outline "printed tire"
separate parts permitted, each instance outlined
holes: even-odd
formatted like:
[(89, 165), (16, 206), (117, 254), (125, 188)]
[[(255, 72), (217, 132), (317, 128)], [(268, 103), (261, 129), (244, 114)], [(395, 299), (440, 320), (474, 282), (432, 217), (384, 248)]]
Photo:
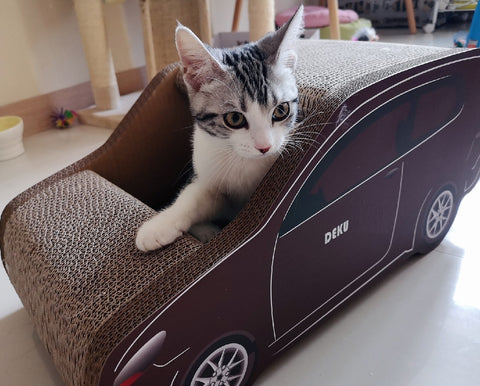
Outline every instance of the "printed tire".
[(220, 385), (243, 386), (248, 384), (248, 381), (253, 371), (256, 357), (256, 351), (254, 346), (250, 340), (240, 335), (238, 336), (232, 336), (222, 339), (211, 346), (197, 359), (191, 368), (184, 384), (189, 386)]
[(418, 225), (420, 227), (418, 233), (417, 240), (418, 252), (424, 254), (429, 252), (439, 245), (449, 230), (457, 213), (458, 205), (458, 200), (454, 190), (451, 186), (446, 186), (438, 191), (428, 203), (423, 212)]

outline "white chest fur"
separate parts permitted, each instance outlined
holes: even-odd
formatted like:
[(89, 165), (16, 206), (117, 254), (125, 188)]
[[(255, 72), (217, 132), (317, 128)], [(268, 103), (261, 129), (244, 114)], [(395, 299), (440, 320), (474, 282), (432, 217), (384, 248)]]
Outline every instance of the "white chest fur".
[(236, 201), (244, 202), (248, 199), (279, 155), (272, 155), (255, 158), (246, 158), (237, 154), (225, 139), (216, 138), (212, 136), (200, 129), (196, 129), (194, 135), (194, 144), (193, 165), (199, 182), (203, 184), (208, 184), (209, 188), (220, 192), (226, 194)]

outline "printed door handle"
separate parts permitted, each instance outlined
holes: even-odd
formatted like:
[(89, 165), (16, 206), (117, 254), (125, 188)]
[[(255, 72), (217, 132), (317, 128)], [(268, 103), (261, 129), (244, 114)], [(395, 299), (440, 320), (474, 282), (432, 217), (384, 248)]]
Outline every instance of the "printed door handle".
[(395, 168), (390, 170), (389, 170), (384, 177), (386, 178), (384, 179), (388, 179), (392, 177), (399, 172), (400, 168), (398, 167)]

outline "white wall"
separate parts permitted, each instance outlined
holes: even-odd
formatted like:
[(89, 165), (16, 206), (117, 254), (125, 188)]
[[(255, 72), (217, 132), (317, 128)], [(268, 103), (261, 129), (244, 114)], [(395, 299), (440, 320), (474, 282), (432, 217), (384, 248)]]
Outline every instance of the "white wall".
[(0, 0), (0, 105), (22, 99), (79, 83), (88, 79), (88, 74), (84, 59), (74, 13), (70, 1), (56, 0), (41, 1), (29, 0)]
[[(82, 83), (90, 79), (73, 6), (73, 0), (0, 0), (0, 106)], [(145, 65), (140, 8), (137, 0), (127, 0), (122, 3), (104, 5), (108, 34), (115, 66), (117, 72)], [(230, 31), (233, 18), (235, 0), (210, 0), (212, 27), (212, 33)], [(240, 25), (240, 31), (248, 31), (248, 18), (247, 14), (248, 0), (244, 0)], [(300, 4), (298, 0), (276, 0), (276, 11)]]
[[(89, 76), (72, 0), (0, 0), (0, 106), (82, 83), (89, 80)], [(138, 0), (128, 0), (122, 4), (105, 4), (106, 23), (116, 70), (117, 72), (145, 65), (140, 12)]]
[[(233, 19), (235, 0), (210, 0), (210, 4), (212, 23), (212, 32), (213, 34), (230, 31)], [(275, 12), (282, 11), (291, 7), (297, 7), (301, 2), (305, 5), (318, 5), (320, 0), (275, 0)], [(248, 0), (244, 0), (242, 6), (242, 10), (239, 28), (239, 31), (248, 31)], [(258, 0), (249, 0), (253, 2)]]

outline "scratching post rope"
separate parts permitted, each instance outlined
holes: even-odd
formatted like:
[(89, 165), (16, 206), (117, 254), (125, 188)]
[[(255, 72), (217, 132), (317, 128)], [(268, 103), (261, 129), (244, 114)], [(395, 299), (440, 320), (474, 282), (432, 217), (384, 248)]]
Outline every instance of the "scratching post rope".
[(250, 0), (248, 3), (249, 27), (250, 30), (249, 35), (251, 41), (255, 41), (258, 40), (266, 34), (270, 32), (274, 31), (275, 27), (274, 22), (274, 0)]
[(98, 109), (104, 110), (113, 109), (119, 106), (120, 98), (111, 52), (107, 40), (106, 28), (104, 22), (103, 5), (101, 0), (74, 0), (75, 9), (88, 66), (95, 102)]
[(155, 61), (154, 46), (153, 38), (152, 33), (152, 26), (150, 12), (150, 0), (140, 0), (140, 6), (142, 17), (142, 30), (144, 42), (144, 47), (146, 62), (146, 66), (147, 76), (149, 80), (153, 79), (157, 72), (157, 66)]
[(178, 21), (182, 24), (189, 27), (204, 43), (211, 44), (211, 32), (208, 0), (142, 0), (141, 5), (143, 21), (145, 47), (147, 68), (148, 75), (150, 79), (159, 71), (166, 66), (179, 60), (175, 44), (175, 36), (174, 32)]

